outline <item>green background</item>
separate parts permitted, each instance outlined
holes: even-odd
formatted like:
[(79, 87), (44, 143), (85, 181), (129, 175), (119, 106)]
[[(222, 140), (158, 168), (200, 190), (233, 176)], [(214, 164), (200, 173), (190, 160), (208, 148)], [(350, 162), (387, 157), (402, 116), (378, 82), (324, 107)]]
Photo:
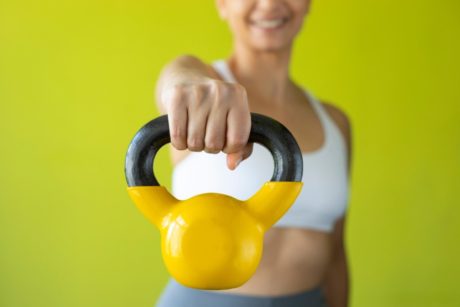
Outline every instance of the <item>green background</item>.
[[(152, 306), (169, 276), (161, 260), (158, 233), (137, 210), (128, 197), (123, 173), (125, 153), (129, 142), (138, 128), (157, 115), (153, 98), (154, 84), (163, 65), (179, 54), (192, 53), (208, 61), (229, 56), (231, 37), (226, 25), (217, 16), (213, 1), (99, 0), (62, 1), (0, 0), (0, 307), (55, 306)], [(456, 0), (389, 0), (315, 0), (310, 17), (296, 44), (291, 72), (299, 83), (309, 88), (320, 98), (336, 103), (351, 116), (354, 131), (352, 192), (346, 237), (352, 270), (352, 306), (460, 306), (458, 283), (460, 272), (460, 203), (457, 198), (460, 187), (460, 72), (460, 2)], [(154, 166), (162, 183), (169, 186), (171, 165), (165, 148)]]

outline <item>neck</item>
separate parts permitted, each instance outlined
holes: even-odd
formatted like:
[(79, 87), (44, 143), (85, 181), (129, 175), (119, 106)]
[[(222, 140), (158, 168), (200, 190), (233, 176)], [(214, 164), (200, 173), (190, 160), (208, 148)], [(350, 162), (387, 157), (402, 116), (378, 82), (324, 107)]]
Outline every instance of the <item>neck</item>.
[(289, 66), (291, 55), (291, 47), (283, 50), (270, 52), (249, 50), (248, 48), (237, 45), (235, 45), (234, 50), (229, 59), (229, 66), (237, 81), (246, 88), (249, 96), (256, 97), (266, 103), (278, 106), (282, 106), (285, 102), (289, 91), (293, 89), (294, 84), (290, 79), (289, 70)]

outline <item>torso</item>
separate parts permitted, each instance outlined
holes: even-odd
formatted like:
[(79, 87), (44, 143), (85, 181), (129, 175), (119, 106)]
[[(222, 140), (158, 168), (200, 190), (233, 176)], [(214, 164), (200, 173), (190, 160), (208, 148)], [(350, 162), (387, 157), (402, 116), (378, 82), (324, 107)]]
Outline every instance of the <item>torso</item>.
[[(266, 232), (264, 240), (264, 252), (258, 268), (250, 280), (240, 287), (223, 291), (243, 294), (268, 296), (293, 294), (319, 286), (325, 277), (332, 253), (332, 233), (298, 228), (273, 228)], [(289, 103), (289, 107), (284, 106), (281, 110), (263, 108), (263, 103), (258, 102), (248, 93), (251, 111), (267, 115), (283, 123), (292, 133), (298, 142), (303, 154), (315, 151), (322, 147), (325, 137), (320, 121), (300, 88), (298, 92), (294, 94), (295, 99)], [(174, 165), (186, 157), (190, 151), (179, 151), (170, 146), (171, 157)], [(334, 114), (330, 114), (334, 118)]]

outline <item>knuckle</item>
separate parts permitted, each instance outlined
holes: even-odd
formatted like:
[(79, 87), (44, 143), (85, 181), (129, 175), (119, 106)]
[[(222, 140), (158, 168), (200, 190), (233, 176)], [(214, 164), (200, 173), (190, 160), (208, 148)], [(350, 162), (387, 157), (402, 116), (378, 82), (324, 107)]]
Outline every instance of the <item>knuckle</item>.
[(171, 141), (171, 145), (175, 148), (179, 150), (185, 150), (187, 147), (184, 141), (179, 139), (176, 139), (172, 138)]
[(190, 89), (191, 92), (189, 96), (189, 100), (188, 102), (190, 107), (194, 110), (196, 110), (201, 109), (206, 101), (207, 91), (204, 87), (203, 85), (197, 85)]
[(187, 140), (187, 144), (188, 148), (192, 151), (199, 151), (203, 150), (203, 143), (199, 138), (195, 137), (192, 137)]
[(205, 90), (204, 85), (202, 84), (197, 84), (192, 87), (192, 92), (196, 95), (194, 96), (199, 96), (203, 94)]
[(162, 104), (166, 106), (171, 110), (172, 109), (176, 109), (180, 107), (182, 100), (183, 102), (183, 97), (182, 93), (178, 92), (173, 89), (171, 90), (165, 91), (162, 96), (161, 99)]
[(240, 150), (245, 146), (247, 141), (245, 138), (241, 137), (232, 137), (228, 139), (227, 147), (226, 145), (228, 151), (236, 151)]
[(168, 100), (165, 101), (165, 103), (168, 107), (168, 114), (175, 112), (183, 111), (181, 110), (185, 107), (184, 100), (183, 98), (180, 98), (176, 96), (177, 97), (172, 97)]
[(193, 93), (195, 98), (200, 101), (205, 99), (207, 95), (208, 89), (208, 85), (204, 84), (198, 84), (193, 87)]
[(205, 151), (211, 153), (217, 153), (221, 151), (222, 149), (222, 144), (216, 140), (211, 140), (206, 142)]
[(168, 103), (172, 109), (176, 109), (180, 107), (182, 105), (181, 103), (183, 100), (183, 96), (176, 95), (169, 97)]
[(242, 103), (243, 105), (246, 100), (246, 91), (244, 87), (236, 83), (228, 83), (223, 91), (222, 96), (221, 103), (228, 107), (237, 106), (241, 105)]
[(236, 95), (243, 96), (247, 95), (246, 94), (246, 89), (241, 85), (237, 83), (233, 83), (235, 84), (231, 84), (233, 85), (232, 89)]
[(233, 143), (235, 147), (241, 148), (245, 146), (246, 144), (246, 140), (244, 138), (238, 137), (240, 138), (236, 138), (231, 142)]
[(173, 86), (169, 93), (172, 100), (173, 99), (179, 99), (183, 98), (186, 92), (185, 86), (181, 84), (177, 84)]
[(212, 104), (214, 108), (219, 108), (226, 107), (228, 104), (228, 98), (227, 100), (228, 95), (224, 94), (227, 92), (226, 85), (222, 82), (213, 82), (211, 91), (212, 95)]
[(216, 93), (221, 92), (223, 83), (221, 81), (217, 80), (211, 80), (209, 81), (208, 81), (207, 85), (211, 91)]

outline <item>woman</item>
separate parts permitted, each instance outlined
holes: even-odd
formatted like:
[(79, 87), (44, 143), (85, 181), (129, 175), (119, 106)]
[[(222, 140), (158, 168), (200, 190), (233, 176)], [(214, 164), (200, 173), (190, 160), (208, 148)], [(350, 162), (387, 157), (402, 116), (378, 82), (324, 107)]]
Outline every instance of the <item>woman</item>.
[[(216, 61), (210, 65), (193, 56), (181, 56), (164, 68), (158, 81), (156, 92), (158, 106), (163, 114), (168, 114), (171, 137), (171, 151), (174, 167), (173, 180), (173, 194), (181, 200), (197, 194), (211, 191), (229, 194), (240, 199), (247, 199), (271, 177), (273, 161), (268, 151), (258, 144), (248, 144), (250, 128), (250, 112), (261, 113), (282, 122), (294, 135), (303, 153), (304, 168), (303, 189), (297, 200), (288, 211), (265, 235), (263, 256), (256, 272), (248, 282), (237, 288), (219, 291), (196, 290), (185, 287), (171, 279), (158, 302), (158, 307), (252, 306), (317, 306), (342, 307), (348, 305), (348, 270), (343, 236), (348, 195), (348, 179), (350, 155), (350, 126), (346, 115), (333, 105), (319, 102), (307, 91), (299, 87), (289, 76), (289, 66), (294, 39), (299, 32), (310, 7), (310, 0), (216, 0), (218, 11), (222, 19), (227, 21), (233, 34), (234, 42), (232, 53), (228, 60)], [(224, 167), (225, 159), (229, 170)]]

